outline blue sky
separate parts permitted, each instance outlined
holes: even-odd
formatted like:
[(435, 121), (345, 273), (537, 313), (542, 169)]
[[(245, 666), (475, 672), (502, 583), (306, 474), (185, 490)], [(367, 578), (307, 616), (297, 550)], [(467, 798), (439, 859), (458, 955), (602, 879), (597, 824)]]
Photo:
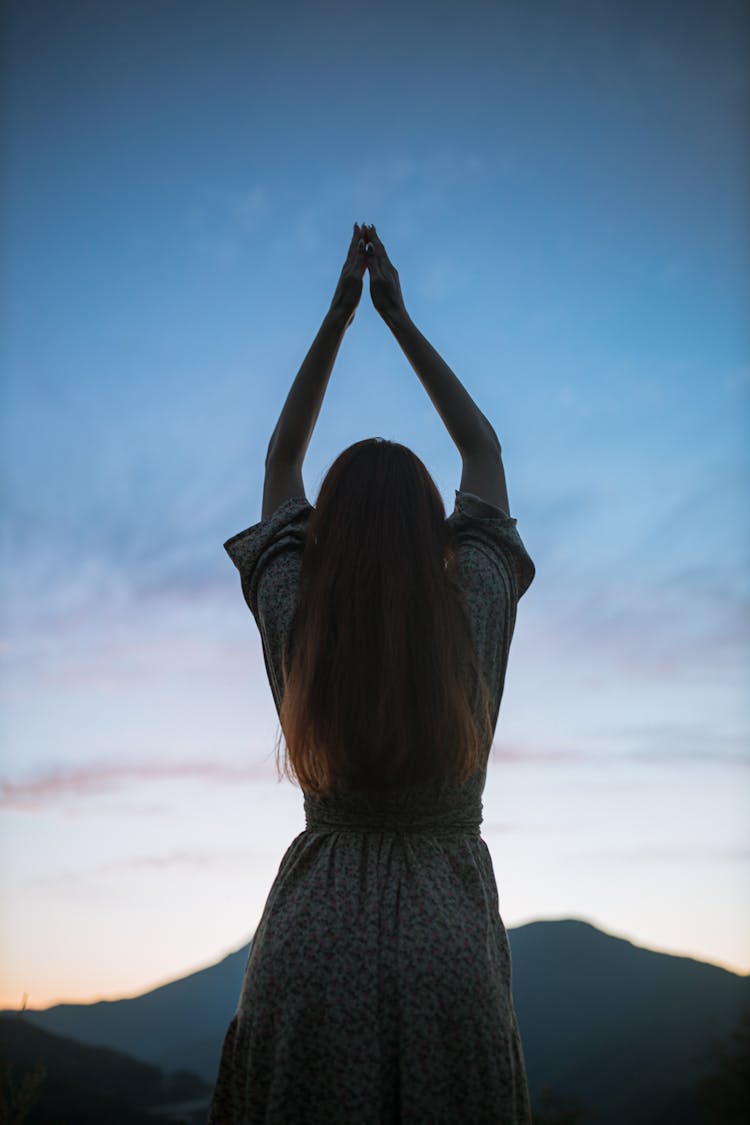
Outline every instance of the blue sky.
[[(131, 994), (220, 957), (252, 933), (284, 850), (304, 824), (299, 790), (276, 782), (272, 758), (276, 721), (257, 634), (222, 541), (259, 518), (265, 448), (286, 394), (329, 305), (355, 221), (375, 223), (398, 270), (408, 310), (493, 423), (503, 447), (512, 515), (538, 570), (520, 609), (485, 798), (485, 826), (507, 927), (535, 918), (578, 916), (644, 944), (750, 971), (748, 743), (748, 289), (748, 16), (733, 2), (617, 3), (347, 4), (198, 3), (6, 4), (3, 71), (2, 353), (3, 625), (2, 804), (3, 1002), (9, 1005)], [(373, 307), (366, 282), (361, 305), (342, 345), (303, 471), (310, 500), (340, 449), (373, 433), (406, 443), (424, 459), (451, 511), (461, 460), (417, 379)]]

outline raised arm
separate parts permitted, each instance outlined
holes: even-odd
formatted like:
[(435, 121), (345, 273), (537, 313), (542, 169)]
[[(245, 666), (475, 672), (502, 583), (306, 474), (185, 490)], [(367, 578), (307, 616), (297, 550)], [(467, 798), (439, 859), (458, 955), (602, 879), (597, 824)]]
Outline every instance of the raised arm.
[(492, 426), (453, 372), (412, 321), (405, 307), (397, 271), (390, 261), (374, 227), (368, 225), (365, 229), (371, 297), (376, 308), (393, 333), (443, 421), (462, 458), (461, 490), (471, 492), (509, 514), (509, 504), (500, 443)]
[(294, 496), (304, 496), (302, 466), (338, 351), (346, 330), (353, 321), (362, 289), (362, 279), (366, 266), (363, 241), (359, 226), (354, 223), (354, 232), (347, 257), (330, 307), (291, 387), (270, 440), (266, 456), (262, 516), (265, 520), (284, 500)]

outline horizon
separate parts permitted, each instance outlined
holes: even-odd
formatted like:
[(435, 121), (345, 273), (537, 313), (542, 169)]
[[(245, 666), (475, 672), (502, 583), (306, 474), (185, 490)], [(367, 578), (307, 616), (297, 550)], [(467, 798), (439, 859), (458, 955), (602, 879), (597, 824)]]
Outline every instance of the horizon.
[[(199, 965), (182, 973), (178, 976), (147, 985), (140, 990), (132, 993), (114, 996), (108, 995), (100, 995), (85, 999), (53, 999), (43, 1008), (34, 1008), (23, 1002), (20, 1008), (1, 1008), (3, 1012), (20, 1011), (44, 1011), (56, 1006), (75, 1004), (88, 1005), (136, 999), (211, 968), (240, 953), (250, 945), (251, 938), (223, 954), (219, 954), (211, 963)], [(750, 972), (742, 973), (731, 967), (683, 953), (677, 953), (667, 950), (642, 945), (623, 934), (616, 934), (605, 930), (586, 919), (569, 917), (533, 919), (508, 927), (509, 938), (514, 930), (521, 929), (531, 925), (560, 922), (572, 922), (592, 927), (604, 936), (627, 942), (644, 951), (677, 958), (691, 960), (721, 969), (741, 978), (750, 977)]]
[[(374, 223), (398, 272), (408, 312), (492, 423), (502, 447), (511, 513), (537, 572), (520, 604), (485, 790), (483, 827), (508, 931), (548, 915), (579, 916), (642, 946), (750, 973), (749, 545), (750, 287), (748, 12), (740, 0), (686, 0), (676, 22), (670, 5), (516, 3), (363, 7), (213, 3), (99, 5), (92, 0), (42, 1), (5, 7), (3, 101), (0, 471), (3, 479), (2, 696), (0, 1004), (134, 994), (213, 962), (234, 933), (254, 932), (283, 855), (305, 824), (300, 789), (276, 780), (273, 753), (278, 727), (258, 634), (222, 542), (260, 519), (265, 451), (286, 395), (329, 305), (356, 222)], [(450, 515), (461, 459), (413, 371), (371, 304), (367, 275), (361, 301), (339, 353), (302, 472), (309, 501), (340, 450), (371, 433), (407, 444), (427, 464)]]

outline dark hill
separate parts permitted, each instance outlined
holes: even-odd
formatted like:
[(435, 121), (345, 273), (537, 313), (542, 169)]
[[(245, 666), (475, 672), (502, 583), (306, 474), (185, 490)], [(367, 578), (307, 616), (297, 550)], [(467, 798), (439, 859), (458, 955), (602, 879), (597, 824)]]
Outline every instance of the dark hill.
[[(514, 998), (524, 1046), (532, 1102), (539, 1107), (545, 1090), (588, 1109), (587, 1125), (670, 1125), (670, 1115), (677, 1113), (674, 1125), (706, 1125), (694, 1095), (695, 1085), (710, 1067), (715, 1044), (726, 1039), (750, 1001), (750, 979), (695, 959), (654, 952), (574, 919), (535, 922), (510, 930)], [(250, 946), (245, 945), (216, 964), (135, 998), (84, 1005), (58, 1005), (42, 1011), (27, 1010), (23, 1018), (41, 1027), (87, 1043), (105, 1044), (167, 1069), (185, 1068), (214, 1083), (223, 1037), (236, 1006)]]
[(674, 1125), (689, 1125), (705, 1121), (690, 1092), (711, 1066), (714, 1045), (726, 1039), (750, 1003), (750, 979), (695, 959), (656, 952), (605, 933), (579, 919), (530, 923), (511, 932), (515, 1004), (525, 1052), (532, 1101), (538, 1100), (545, 1084), (592, 1110), (593, 1120), (613, 1125), (635, 1125), (661, 1119), (669, 1104), (682, 1106)]
[(191, 1109), (199, 1109), (204, 1120), (212, 1088), (205, 1081), (184, 1071), (166, 1075), (154, 1066), (105, 1047), (91, 1047), (41, 1029), (26, 1019), (26, 1012), (0, 1016), (0, 1063), (2, 1067), (2, 1098), (0, 1102), (0, 1120), (15, 1121), (14, 1106), (6, 1104), (13, 1091), (18, 1094), (31, 1075), (41, 1067), (40, 1079), (28, 1117), (21, 1118), (30, 1125), (143, 1125), (171, 1122), (191, 1122)]
[(156, 988), (138, 997), (90, 1004), (59, 1004), (43, 1010), (26, 1009), (24, 1016), (39, 1027), (87, 1044), (105, 1045), (166, 1069), (186, 1068), (212, 1083), (215, 1078), (223, 1036), (236, 1006), (249, 949), (249, 943), (215, 964)]

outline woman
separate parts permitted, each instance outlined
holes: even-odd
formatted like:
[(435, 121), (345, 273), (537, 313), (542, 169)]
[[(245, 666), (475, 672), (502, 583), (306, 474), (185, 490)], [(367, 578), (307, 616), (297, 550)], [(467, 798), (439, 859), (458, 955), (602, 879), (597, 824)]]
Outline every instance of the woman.
[[(285, 741), (284, 772), (303, 788), (306, 827), (285, 853), (253, 939), (238, 1007), (225, 1035), (209, 1125), (479, 1125), (531, 1123), (524, 1059), (511, 991), (511, 957), (489, 851), (479, 832), (487, 761), (498, 714), (518, 602), (536, 573), (509, 512), (500, 445), (490, 423), (406, 313), (398, 276), (374, 227), (357, 225), (330, 310), (291, 388), (268, 448), (261, 521), (224, 544), (240, 573), (244, 596), (259, 626), (267, 671)], [(396, 337), (460, 451), (463, 469), (454, 512), (447, 521), (439, 492), (421, 461), (403, 445), (375, 439), (358, 442), (342, 453), (327, 472), (314, 509), (305, 498), (301, 467), (341, 339), (355, 314), (368, 268), (372, 302)]]

